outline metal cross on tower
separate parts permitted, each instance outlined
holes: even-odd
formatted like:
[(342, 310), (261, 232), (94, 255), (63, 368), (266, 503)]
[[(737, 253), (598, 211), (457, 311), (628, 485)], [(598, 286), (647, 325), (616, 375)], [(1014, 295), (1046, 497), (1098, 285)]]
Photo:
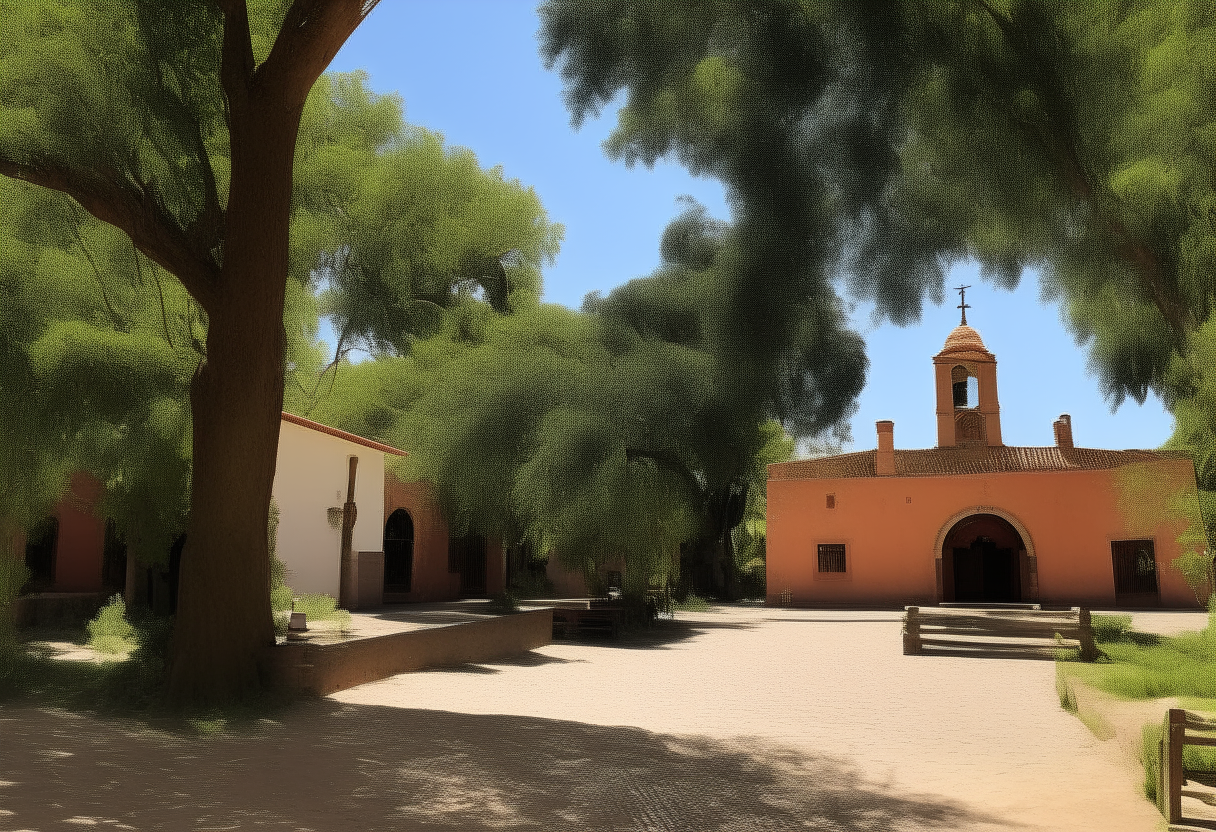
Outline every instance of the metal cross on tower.
[(961, 325), (966, 325), (966, 309), (971, 307), (965, 303), (965, 290), (968, 288), (972, 288), (968, 285), (958, 286), (953, 289), (960, 292), (960, 297), (961, 303), (957, 306), (961, 311)]

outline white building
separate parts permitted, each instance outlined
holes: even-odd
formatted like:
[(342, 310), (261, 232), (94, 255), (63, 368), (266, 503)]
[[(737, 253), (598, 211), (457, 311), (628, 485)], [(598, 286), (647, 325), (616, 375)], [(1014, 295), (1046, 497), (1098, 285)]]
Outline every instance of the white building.
[(358, 506), (352, 544), (352, 552), (383, 552), (384, 518), (385, 455), (406, 455), (397, 449), (284, 412), (280, 432), (273, 495), (279, 510), (277, 556), (287, 567), (286, 583), (297, 594), (320, 593), (340, 597), (341, 509), (347, 498), (349, 459), (357, 456), (354, 503)]

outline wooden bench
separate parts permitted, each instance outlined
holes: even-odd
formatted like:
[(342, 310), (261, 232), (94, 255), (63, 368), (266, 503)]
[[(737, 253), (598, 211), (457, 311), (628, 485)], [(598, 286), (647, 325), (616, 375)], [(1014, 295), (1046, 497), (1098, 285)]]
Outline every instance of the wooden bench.
[[(1159, 743), (1159, 758), (1158, 805), (1170, 824), (1180, 823), (1182, 819), (1181, 806), (1181, 789), (1185, 782), (1188, 771), (1183, 766), (1183, 745), (1216, 747), (1216, 720), (1204, 719), (1193, 713), (1180, 709), (1169, 709), (1166, 718), (1165, 731)], [(1209, 736), (1197, 736), (1187, 733), (1188, 729)]]
[(1094, 661), (1099, 654), (1093, 639), (1090, 610), (1077, 607), (1061, 611), (1044, 611), (1033, 605), (988, 606), (984, 607), (905, 607), (903, 650), (905, 655), (925, 654), (1053, 658), (1061, 645), (1056, 636), (1080, 648), (1083, 661)]
[(593, 633), (604, 634), (614, 638), (618, 636), (620, 631), (623, 611), (621, 608), (594, 604), (589, 609), (553, 608), (553, 633), (556, 638), (572, 634), (586, 634)]

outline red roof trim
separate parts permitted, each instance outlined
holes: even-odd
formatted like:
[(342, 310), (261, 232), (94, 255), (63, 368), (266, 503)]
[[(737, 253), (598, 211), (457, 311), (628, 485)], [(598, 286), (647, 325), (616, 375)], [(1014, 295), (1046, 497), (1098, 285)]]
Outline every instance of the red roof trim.
[(407, 456), (407, 453), (393, 447), (380, 443), (328, 426), (310, 420), (287, 412), (282, 412), (282, 419), (291, 423), (382, 452), (398, 456)]

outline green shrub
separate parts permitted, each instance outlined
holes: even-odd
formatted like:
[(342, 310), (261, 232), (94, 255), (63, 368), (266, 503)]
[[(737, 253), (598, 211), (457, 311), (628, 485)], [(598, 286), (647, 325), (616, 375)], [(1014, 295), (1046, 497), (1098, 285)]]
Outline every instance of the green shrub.
[(1095, 640), (1099, 642), (1114, 642), (1122, 640), (1131, 630), (1132, 620), (1131, 615), (1106, 615), (1094, 614), (1091, 619), (1092, 630)]
[(349, 631), (352, 619), (348, 611), (337, 608), (337, 601), (330, 596), (322, 594), (306, 594), (296, 598), (294, 604), (294, 611), (305, 613), (307, 621), (326, 622), (333, 622), (338, 630), (345, 633)]
[(99, 652), (117, 655), (130, 652), (137, 646), (136, 629), (127, 621), (125, 604), (121, 595), (116, 594), (110, 600), (87, 625), (89, 636), (88, 642), (90, 647)]
[(509, 588), (494, 596), (490, 604), (490, 609), (497, 613), (510, 613), (518, 610), (518, 596)]
[(674, 605), (677, 610), (697, 612), (704, 611), (708, 611), (712, 609), (711, 605), (704, 599), (692, 592), (689, 592), (682, 601), (678, 601)]

